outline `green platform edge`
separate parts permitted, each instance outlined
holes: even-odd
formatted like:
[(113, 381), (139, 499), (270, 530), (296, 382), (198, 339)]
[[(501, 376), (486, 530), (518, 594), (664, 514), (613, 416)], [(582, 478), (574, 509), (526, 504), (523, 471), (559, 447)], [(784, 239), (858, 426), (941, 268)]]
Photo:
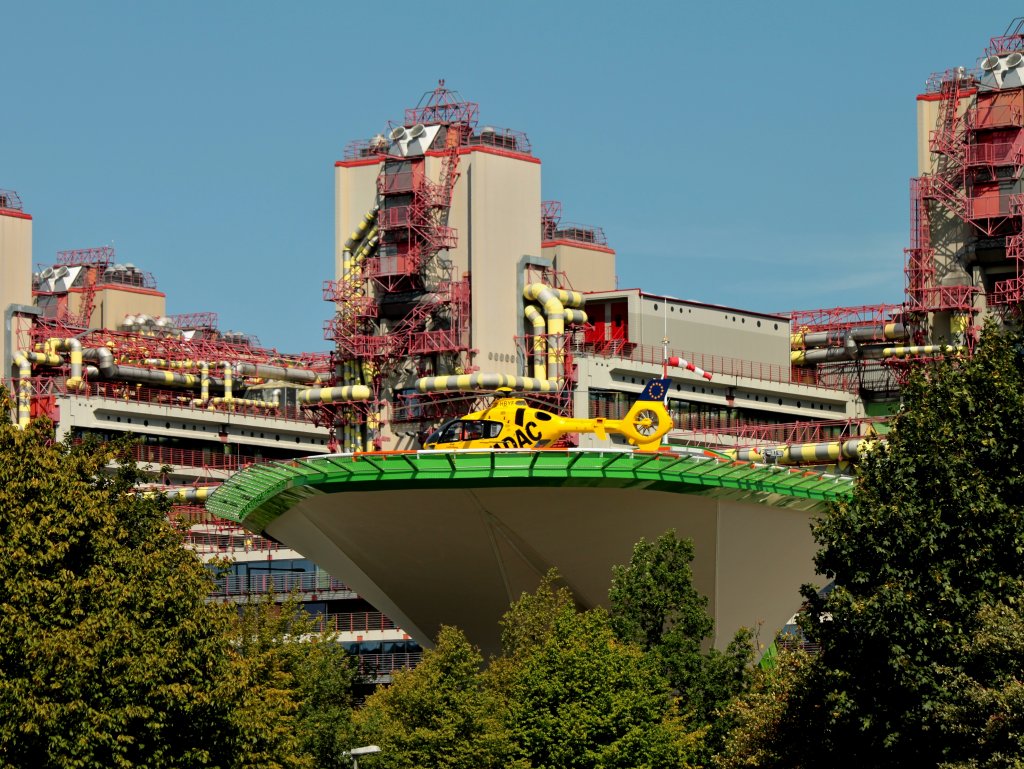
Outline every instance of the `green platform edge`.
[(460, 487), (587, 486), (634, 488), (689, 494), (720, 496), (784, 507), (825, 510), (826, 503), (852, 496), (853, 478), (802, 469), (736, 463), (695, 455), (576, 449), (564, 451), (494, 451), (370, 453), (346, 455), (324, 455), (253, 465), (230, 476), (208, 499), (205, 506), (213, 514), (260, 534), (269, 523), (308, 496), (349, 491), (447, 488)]

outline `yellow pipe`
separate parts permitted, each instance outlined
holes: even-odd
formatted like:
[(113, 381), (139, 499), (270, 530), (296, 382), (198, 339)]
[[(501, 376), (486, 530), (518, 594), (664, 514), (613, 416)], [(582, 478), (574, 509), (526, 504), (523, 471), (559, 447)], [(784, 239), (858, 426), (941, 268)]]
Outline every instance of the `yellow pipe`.
[(881, 325), (856, 327), (849, 329), (842, 329), (826, 331), (810, 331), (805, 327), (790, 335), (791, 349), (796, 350), (807, 348), (842, 346), (848, 338), (858, 343), (867, 344), (885, 341), (906, 340), (910, 333), (904, 324), (897, 322), (887, 322)]
[(963, 313), (953, 313), (950, 319), (950, 329), (953, 340), (961, 344), (965, 342), (971, 325), (971, 315)]
[(69, 351), (70, 374), (65, 384), (69, 390), (81, 389), (84, 385), (82, 374), (83, 366), (82, 346), (79, 340), (75, 338), (49, 338), (44, 345), (44, 353), (55, 355), (59, 351)]
[[(584, 301), (582, 293), (575, 291), (551, 287), (541, 283), (534, 283), (527, 287), (527, 292), (533, 287), (545, 288), (549, 291), (552, 292), (559, 301), (564, 307), (575, 308), (582, 308)], [(536, 301), (536, 297), (526, 297)]]
[(233, 370), (232, 363), (223, 360), (221, 363), (224, 372), (223, 379), (224, 394), (223, 401), (229, 404), (233, 399), (233, 395), (232, 391), (233, 387)]
[(524, 315), (531, 323), (533, 327), (533, 376), (538, 379), (545, 379), (544, 353), (545, 343), (544, 337), (545, 329), (545, 321), (543, 316), (533, 305), (524, 305)]
[(19, 367), (19, 381), (17, 405), (17, 427), (22, 430), (28, 427), (30, 421), (32, 386), (31, 379), (33, 363), (50, 366), (59, 366), (62, 362), (60, 356), (54, 353), (23, 351), (18, 351), (13, 357), (13, 363)]
[(368, 228), (376, 222), (377, 214), (377, 206), (368, 211), (364, 216), (344, 244), (343, 250), (351, 250), (363, 240)]
[(23, 430), (27, 428), (30, 422), (31, 384), (31, 363), (25, 352), (18, 351), (14, 356), (14, 363), (19, 367), (19, 383), (17, 405), (18, 414), (17, 423), (18, 428)]
[(209, 386), (210, 382), (209, 371), (209, 364), (204, 361), (198, 363), (200, 371), (200, 397), (192, 400), (192, 405), (202, 407), (207, 405), (209, 398)]
[(371, 389), (364, 385), (351, 385), (331, 388), (312, 388), (301, 390), (297, 393), (297, 402), (302, 403), (328, 403), (348, 401), (358, 401), (369, 400), (371, 396)]
[(152, 489), (140, 492), (142, 497), (153, 498), (163, 496), (172, 502), (183, 503), (205, 502), (217, 487), (197, 487), (192, 486), (178, 488), (155, 490)]
[(467, 391), (472, 390), (493, 390), (504, 387), (519, 391), (542, 392), (557, 392), (561, 385), (561, 380), (533, 378), (498, 374), (470, 374), (428, 377), (416, 379), (416, 387), (421, 392)]
[(904, 357), (917, 355), (948, 354), (965, 350), (964, 346), (940, 345), (922, 345), (920, 346), (901, 346), (886, 348), (882, 350), (882, 357)]
[(524, 298), (533, 301), (539, 302), (543, 307), (547, 322), (547, 379), (557, 379), (559, 374), (559, 366), (564, 329), (565, 312), (560, 293), (568, 294), (577, 292), (564, 292), (539, 283), (527, 285), (524, 291)]
[(276, 398), (270, 401), (266, 401), (258, 399), (236, 398), (232, 397), (231, 399), (218, 397), (210, 399), (211, 408), (220, 405), (227, 405), (233, 408), (234, 406), (255, 407), (274, 409), (278, 408), (280, 399)]
[(837, 462), (841, 460), (856, 461), (873, 448), (878, 440), (867, 438), (855, 438), (841, 441), (786, 445), (781, 445), (768, 448), (748, 448), (723, 450), (719, 452), (733, 459), (746, 462), (769, 463), (784, 465), (796, 465), (808, 463)]

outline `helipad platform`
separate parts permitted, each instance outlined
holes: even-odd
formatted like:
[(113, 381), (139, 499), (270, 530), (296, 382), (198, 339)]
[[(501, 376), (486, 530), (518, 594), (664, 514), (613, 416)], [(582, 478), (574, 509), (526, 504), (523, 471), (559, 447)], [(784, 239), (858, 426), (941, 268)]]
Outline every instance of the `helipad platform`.
[(695, 543), (694, 585), (708, 596), (716, 625), (716, 642), (726, 643), (738, 627), (764, 623), (763, 635), (780, 627), (799, 605), (798, 585), (815, 581), (810, 521), (832, 502), (851, 495), (854, 479), (807, 470), (724, 461), (695, 450), (649, 453), (610, 449), (434, 451), (325, 455), (253, 466), (230, 477), (206, 502), (210, 512), (293, 547), (354, 588), (422, 642), (428, 643), (442, 624), (457, 624), (488, 653), (498, 650), (498, 620), (510, 601), (533, 589), (547, 568), (557, 567), (583, 607), (605, 603), (613, 564), (628, 562), (634, 543), (642, 537), (651, 539), (672, 528)]

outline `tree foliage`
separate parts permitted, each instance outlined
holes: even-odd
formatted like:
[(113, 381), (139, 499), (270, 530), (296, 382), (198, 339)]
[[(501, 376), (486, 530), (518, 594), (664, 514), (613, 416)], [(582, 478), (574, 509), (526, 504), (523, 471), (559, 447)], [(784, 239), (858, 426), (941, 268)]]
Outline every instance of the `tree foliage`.
[(820, 548), (816, 561), (820, 573), (835, 581), (835, 589), (824, 597), (808, 586), (804, 591), (809, 607), (804, 629), (810, 640), (820, 643), (823, 650), (793, 687), (774, 734), (779, 767), (869, 765), (874, 767), (1001, 764), (970, 763), (1016, 745), (1018, 722), (998, 717), (1000, 709), (1016, 702), (1020, 660), (1005, 628), (1018, 620), (1024, 567), (1024, 447), (1024, 361), (1019, 334), (999, 333), (989, 325), (971, 359), (945, 361), (916, 375), (905, 391), (905, 405), (895, 419), (887, 446), (871, 452), (853, 498), (837, 506), (814, 529)]
[(422, 662), (413, 670), (396, 672), (392, 684), (373, 693), (355, 716), (355, 726), (361, 742), (379, 745), (382, 753), (373, 757), (374, 769), (396, 769), (410, 767), (417, 769), (498, 769), (515, 766), (512, 760), (513, 745), (501, 719), (500, 703), (482, 675), (483, 658), (457, 628), (442, 627), (435, 648), (424, 652)]
[[(749, 688), (739, 694), (724, 708), (722, 719), (726, 726), (715, 764), (720, 769), (739, 769), (743, 767), (768, 767), (778, 765), (780, 760), (776, 746), (800, 737), (786, 734), (785, 730), (794, 726), (784, 718), (794, 686), (805, 675), (810, 659), (805, 652), (782, 650), (772, 664), (755, 670)], [(805, 732), (803, 738), (810, 741), (816, 738), (813, 733)]]
[(271, 731), (290, 744), (294, 760), (324, 769), (347, 769), (350, 761), (342, 753), (353, 744), (352, 728), (353, 688), (357, 675), (354, 663), (333, 634), (316, 632), (312, 616), (303, 611), (297, 596), (291, 596), (282, 602), (272, 592), (243, 604), (231, 623), (229, 634), (231, 645), (253, 686), (247, 686), (238, 694), (241, 699), (258, 697), (268, 717), (266, 723), (254, 725), (258, 728)]
[(184, 548), (182, 532), (167, 520), (167, 502), (134, 493), (142, 476), (131, 461), (128, 442), (90, 443), (79, 446), (52, 444), (49, 424), (39, 420), (22, 432), (0, 419), (0, 754), (6, 767), (283, 767), (307, 765), (289, 723), (297, 711), (293, 692), (264, 677), (265, 671), (236, 649), (229, 636), (228, 611), (205, 602), (211, 585), (209, 574), (193, 553)]
[(713, 621), (707, 611), (708, 599), (693, 588), (691, 564), (695, 555), (692, 541), (679, 539), (673, 531), (668, 531), (652, 543), (642, 539), (635, 545), (630, 564), (614, 567), (609, 596), (612, 626), (620, 639), (637, 644), (653, 654), (671, 685), (679, 692), (680, 702), (690, 717), (703, 724), (712, 723), (715, 712), (747, 685), (748, 667), (752, 657), (751, 633), (746, 630), (739, 630), (725, 652), (707, 648), (714, 629)]
[(661, 675), (657, 660), (636, 645), (616, 639), (609, 616), (603, 609), (578, 612), (567, 589), (554, 587), (558, 576), (551, 572), (533, 595), (524, 595), (505, 616), (501, 624), (506, 657), (493, 662), (489, 674), (506, 702), (508, 724), (521, 759), (532, 767), (682, 767), (695, 748), (697, 736), (688, 733), (676, 715), (667, 680)]
[(962, 662), (958, 668), (948, 668), (941, 670), (949, 679), (949, 695), (936, 710), (937, 725), (951, 745), (949, 753), (955, 758), (943, 764), (944, 769), (1008, 769), (1021, 766), (1024, 761), (1024, 617), (1020, 598), (1014, 602), (982, 607), (979, 611), (977, 629), (960, 650)]

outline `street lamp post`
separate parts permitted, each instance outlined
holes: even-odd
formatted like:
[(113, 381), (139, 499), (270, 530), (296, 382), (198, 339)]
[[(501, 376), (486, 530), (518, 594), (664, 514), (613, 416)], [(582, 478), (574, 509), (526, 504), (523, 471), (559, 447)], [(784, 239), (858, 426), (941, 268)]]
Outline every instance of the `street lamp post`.
[(352, 757), (352, 769), (358, 769), (358, 757), (371, 754), (379, 753), (381, 749), (376, 745), (370, 745), (354, 748), (348, 751), (343, 751), (342, 756)]

